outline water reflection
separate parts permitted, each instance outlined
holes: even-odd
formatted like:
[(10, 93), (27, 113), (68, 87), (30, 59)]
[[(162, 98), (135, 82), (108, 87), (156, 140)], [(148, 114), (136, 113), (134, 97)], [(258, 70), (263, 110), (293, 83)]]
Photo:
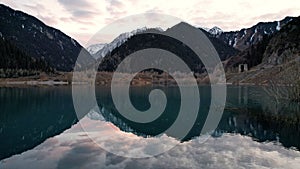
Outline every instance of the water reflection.
[(38, 145), (48, 138), (61, 133), (72, 126), (77, 120), (76, 116), (74, 113), (70, 88), (66, 87), (32, 87), (28, 88), (0, 88), (0, 137), (1, 141), (0, 148), (0, 160), (15, 154), (21, 153)]
[[(157, 156), (142, 159), (130, 158), (115, 155), (102, 149), (92, 141), (89, 138), (80, 128), (77, 124), (70, 129), (59, 135), (49, 139), (35, 148), (26, 152), (1, 161), (0, 168), (24, 168), (24, 166), (30, 166), (30, 168), (57, 169), (63, 169), (68, 168), (72, 169), (83, 168), (135, 169), (136, 168), (153, 168), (157, 169), (172, 168), (269, 168), (298, 168), (300, 164), (300, 152), (288, 149), (272, 143), (259, 143), (254, 141), (249, 137), (242, 136), (238, 134), (225, 134), (221, 137), (208, 137), (208, 141), (201, 143), (202, 136), (183, 143), (179, 144), (171, 150)], [(112, 132), (111, 127), (109, 122), (92, 120), (88, 118), (82, 118), (82, 124), (92, 126), (97, 124), (106, 134), (101, 136), (98, 132), (92, 132), (93, 139), (101, 139), (102, 143), (113, 148), (117, 147), (126, 152), (133, 154), (140, 152), (144, 154), (151, 154), (152, 151), (158, 148), (157, 143), (163, 142), (169, 145), (174, 142), (178, 141), (170, 137), (165, 137), (143, 138), (129, 133), (125, 133), (117, 129)]]
[[(294, 147), (300, 149), (300, 145), (299, 110), (300, 105), (296, 103), (291, 103), (277, 102), (267, 95), (262, 87), (248, 86), (229, 86), (226, 107), (222, 118), (217, 128), (212, 134), (212, 136), (217, 137), (222, 135), (222, 133), (237, 133), (250, 136), (255, 140), (260, 142), (269, 141), (281, 142), (285, 147)], [(106, 120), (111, 122), (117, 126), (122, 130), (127, 132), (131, 132), (144, 137), (154, 136), (161, 133), (169, 127), (175, 119), (180, 103), (180, 95), (176, 88), (172, 88), (162, 88), (168, 97), (168, 103), (164, 114), (155, 121), (153, 123), (147, 124), (136, 123), (128, 120), (118, 113), (111, 100), (109, 93), (109, 88), (97, 92), (97, 99), (101, 110), (101, 114)], [(206, 86), (200, 86), (201, 99), (201, 103), (198, 117), (193, 127), (190, 132), (183, 141), (187, 141), (197, 136), (199, 136), (209, 108), (210, 98), (209, 88)], [(148, 107), (147, 97), (151, 88), (137, 88), (132, 90), (132, 101), (136, 108), (143, 110)]]
[[(77, 121), (72, 102), (71, 87), (32, 87), (28, 88), (0, 88), (0, 137), (1, 141), (0, 148), (0, 160), (15, 154), (18, 154), (33, 148), (43, 142), (48, 138), (61, 133), (72, 126)], [(231, 133), (251, 136), (255, 140), (260, 142), (269, 141), (277, 141), (286, 147), (295, 147), (300, 149), (299, 104), (291, 103), (277, 102), (268, 97), (262, 87), (233, 86), (229, 86), (226, 107), (223, 116), (217, 129), (211, 136), (218, 138), (223, 138), (224, 133)], [(144, 137), (154, 136), (166, 130), (171, 123), (175, 120), (178, 110), (180, 101), (180, 95), (177, 88), (162, 88), (166, 93), (168, 100), (167, 108), (162, 116), (151, 124), (144, 124), (134, 123), (122, 117), (116, 110), (109, 96), (109, 88), (96, 88), (97, 100), (101, 110), (101, 115), (96, 112), (92, 112), (87, 116), (94, 122), (102, 122), (105, 120), (112, 123), (123, 131), (129, 132)], [(199, 135), (207, 114), (209, 107), (210, 89), (206, 86), (200, 86), (201, 105), (198, 118), (191, 131), (183, 141), (189, 141), (193, 138)], [(148, 95), (151, 88), (131, 88), (131, 99), (135, 107), (140, 110), (146, 110), (149, 106)]]

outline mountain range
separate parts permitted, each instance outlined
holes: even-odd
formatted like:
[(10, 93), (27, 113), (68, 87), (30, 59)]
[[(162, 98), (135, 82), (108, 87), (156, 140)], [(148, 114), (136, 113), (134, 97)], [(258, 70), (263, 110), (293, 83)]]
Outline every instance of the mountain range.
[[(95, 44), (85, 49), (75, 40), (59, 30), (46, 25), (36, 18), (23, 12), (14, 10), (7, 6), (0, 4), (0, 34), (1, 44), (9, 43), (9, 47), (2, 45), (0, 47), (2, 63), (0, 65), (2, 72), (6, 73), (5, 69), (39, 70), (45, 72), (52, 72), (57, 71), (68, 72), (72, 71), (79, 53), (82, 52), (86, 55), (85, 63), (78, 63), (83, 64), (94, 62), (96, 58), (97, 60), (103, 59), (98, 70), (105, 71), (113, 71), (121, 60), (131, 53), (144, 48), (147, 46), (166, 49), (182, 56), (184, 61), (188, 62), (193, 71), (201, 73), (205, 70), (201, 62), (195, 59), (188, 48), (179, 48), (182, 44), (171, 45), (171, 40), (161, 36), (156, 36), (156, 40), (147, 35), (147, 30), (165, 32), (159, 28), (141, 28), (127, 33), (123, 33), (114, 39), (111, 43), (103, 44)], [(232, 72), (232, 70), (236, 71), (239, 64), (248, 64), (250, 69), (259, 65), (274, 65), (283, 64), (291, 58), (296, 58), (299, 54), (299, 26), (297, 25), (300, 17), (286, 17), (279, 21), (265, 22), (261, 22), (249, 28), (244, 28), (238, 31), (232, 31), (226, 32), (216, 26), (210, 29), (202, 28), (197, 28), (204, 32), (214, 46), (224, 64), (227, 71)], [(176, 29), (182, 25), (188, 23), (180, 23), (168, 29)], [(13, 51), (14, 55), (10, 53), (7, 48)]]
[[(208, 28), (200, 28), (209, 38), (215, 46), (215, 48), (217, 44), (227, 47), (227, 48), (228, 55), (232, 56), (235, 52), (242, 51), (255, 44), (259, 42), (265, 36), (271, 35), (275, 33), (281, 29), (281, 28), (294, 18), (292, 17), (287, 17), (279, 21), (267, 22), (261, 22), (249, 28), (244, 28), (238, 31), (233, 31), (225, 32), (220, 28), (216, 26), (210, 29)], [(130, 37), (136, 34), (141, 32), (146, 31), (146, 27), (141, 29), (138, 29), (134, 31), (126, 33), (123, 33), (116, 38), (109, 44), (99, 44), (92, 45), (87, 49), (95, 49), (94, 46), (98, 45), (102, 46), (98, 50), (98, 52), (102, 51), (110, 51), (115, 48), (119, 46), (126, 41)], [(229, 46), (237, 50), (235, 51), (229, 48), (228, 47)], [(91, 55), (97, 53), (97, 51), (91, 52)], [(109, 50), (105, 49), (109, 47)], [(96, 58), (100, 58), (97, 55)], [(102, 57), (104, 55), (102, 52)], [(162, 29), (159, 30), (162, 31)], [(219, 53), (219, 50), (217, 49)]]
[(250, 68), (259, 64), (268, 65), (280, 65), (294, 58), (298, 55), (299, 57), (300, 45), (299, 47), (300, 33), (300, 27), (299, 29), (300, 21), (300, 17), (296, 17), (292, 19), (288, 23), (279, 30), (271, 35), (266, 35), (259, 41), (255, 44), (252, 45), (238, 54), (230, 58), (228, 65), (232, 65), (243, 62), (249, 64)]
[[(236, 71), (239, 64), (248, 64), (249, 69), (262, 63), (269, 54), (266, 50), (270, 40), (275, 36), (282, 33), (288, 25), (297, 21), (299, 17), (287, 17), (280, 21), (268, 22), (261, 22), (249, 28), (245, 28), (239, 31), (231, 32), (224, 32), (219, 28), (215, 27), (211, 29), (198, 28), (205, 33), (214, 46), (220, 57), (226, 66), (226, 70), (230, 70), (234, 69)], [(114, 71), (116, 67), (129, 53), (142, 49), (142, 46), (150, 46), (160, 48), (165, 48), (164, 44), (160, 40), (151, 42), (145, 37), (138, 34), (129, 34), (132, 36), (124, 36), (125, 33), (115, 39), (112, 44), (119, 44), (117, 45), (106, 44), (111, 47), (108, 50), (104, 47), (97, 52), (100, 53), (106, 53), (106, 55), (102, 55), (103, 59), (99, 69), (101, 71)], [(193, 62), (197, 64), (193, 70), (200, 73), (204, 70), (200, 63), (193, 59), (188, 62), (192, 64)], [(184, 49), (180, 48), (181, 51), (176, 51), (169, 49), (171, 51), (175, 53), (189, 53)], [(187, 23), (180, 23), (169, 29), (176, 29), (181, 25)], [(287, 50), (282, 46), (278, 46), (279, 50)], [(123, 43), (116, 43), (121, 37)], [(299, 35), (295, 34), (294, 37), (299, 40)], [(181, 58), (184, 60), (188, 60), (191, 58)], [(133, 51), (126, 52), (126, 49)], [(294, 38), (290, 37), (287, 41)], [(175, 50), (179, 50), (179, 48), (175, 48)], [(122, 39), (122, 37), (128, 37)], [(234, 42), (234, 45), (230, 42)]]
[(294, 18), (292, 17), (287, 17), (279, 21), (267, 22), (261, 22), (249, 28), (244, 28), (238, 31), (223, 32), (220, 28), (215, 27), (210, 30), (209, 31), (211, 36), (216, 37), (225, 43), (241, 51), (242, 51), (255, 44), (260, 41), (263, 37), (267, 35), (271, 35), (277, 32), (289, 22)]

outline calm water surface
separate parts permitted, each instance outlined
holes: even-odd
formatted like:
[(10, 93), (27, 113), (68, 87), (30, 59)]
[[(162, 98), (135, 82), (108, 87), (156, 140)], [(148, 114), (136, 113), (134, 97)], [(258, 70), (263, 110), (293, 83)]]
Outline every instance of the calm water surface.
[[(200, 141), (204, 136), (199, 136), (207, 115), (210, 103), (210, 86), (199, 86), (201, 99), (198, 117), (192, 129), (183, 140), (177, 140), (176, 136), (169, 135), (162, 138), (156, 136), (165, 131), (176, 119), (180, 105), (180, 93), (177, 87), (159, 88), (166, 93), (168, 101), (165, 111), (160, 117), (151, 123), (143, 124), (130, 121), (123, 117), (115, 108), (109, 93), (109, 88), (100, 87), (96, 88), (97, 101), (101, 112), (90, 111), (79, 123), (73, 107), (71, 87), (61, 87), (0, 88), (0, 168), (27, 168), (31, 166), (35, 168), (86, 168), (90, 167), (101, 168), (195, 168), (203, 167), (208, 168), (259, 168), (263, 167), (272, 168), (298, 168), (300, 164), (300, 108), (299, 104), (293, 103), (278, 102), (268, 96), (262, 87), (248, 86), (228, 86), (228, 92), (226, 106), (221, 120), (216, 130), (211, 132), (204, 143)], [(155, 140), (169, 142), (177, 141), (182, 143), (171, 150), (160, 155), (146, 159), (132, 159), (118, 156), (107, 152), (92, 142), (81, 127), (82, 124), (87, 125), (101, 125), (102, 135), (98, 134), (97, 137), (101, 138), (106, 146), (116, 147), (121, 135), (128, 138), (127, 143), (133, 145), (132, 139), (139, 140), (140, 144), (136, 145), (137, 150), (141, 144)], [(147, 98), (152, 87), (133, 87), (131, 91), (131, 101), (138, 110), (147, 110), (150, 106)], [(150, 152), (146, 148), (145, 153)], [(111, 128), (115, 130), (111, 133)]]

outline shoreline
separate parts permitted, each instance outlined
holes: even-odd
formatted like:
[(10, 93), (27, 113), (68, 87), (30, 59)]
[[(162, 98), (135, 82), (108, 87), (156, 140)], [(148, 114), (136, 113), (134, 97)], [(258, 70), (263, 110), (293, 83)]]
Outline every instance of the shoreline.
[[(16, 87), (20, 86), (24, 87), (29, 86), (27, 87), (37, 86), (35, 87), (44, 86), (51, 86), (55, 87), (60, 86), (66, 86), (81, 85), (85, 85), (92, 86), (92, 84), (88, 82), (72, 82), (72, 83), (65, 81), (4, 81), (0, 82), (0, 88), (3, 87)], [(131, 86), (138, 87), (146, 87), (150, 86), (161, 87), (172, 87), (179, 86), (175, 83), (171, 83), (167, 85), (164, 83), (155, 83), (153, 84), (149, 83), (145, 83), (141, 82), (139, 83), (131, 83)], [(269, 86), (268, 84), (264, 84), (246, 83), (232, 83), (228, 82), (224, 84), (227, 86)], [(99, 86), (108, 87), (110, 86), (110, 83), (96, 83), (95, 86)], [(205, 86), (210, 85), (212, 84), (206, 83), (197, 83), (198, 86)], [(188, 83), (180, 86), (189, 86), (193, 85)], [(220, 84), (213, 84), (216, 85), (222, 85)], [(119, 85), (122, 86), (122, 84)]]
[[(73, 83), (73, 72), (59, 72), (53, 75), (48, 75), (42, 72), (40, 75), (14, 78), (0, 78), (0, 87), (29, 86), (61, 86), (84, 85), (91, 85), (95, 82), (95, 86), (110, 86), (112, 78), (114, 74), (113, 72), (97, 72), (96, 79), (92, 79), (85, 74), (81, 75), (79, 81)], [(131, 86), (160, 86), (167, 87), (178, 86), (177, 83), (173, 77), (165, 73), (160, 74), (156, 73), (142, 72), (144, 73), (139, 73), (133, 78), (131, 82)], [(226, 74), (226, 85), (231, 86), (270, 86), (267, 80), (257, 81), (247, 80), (240, 77), (251, 72), (235, 74)], [(210, 81), (209, 77), (205, 74), (199, 74), (195, 73), (194, 78), (198, 85), (210, 85)], [(188, 86), (192, 84), (192, 80), (187, 78), (186, 74), (179, 74), (174, 75), (179, 79), (183, 81), (182, 86)], [(123, 76), (117, 79), (117, 83), (119, 81), (121, 86), (123, 78), (130, 77), (131, 76), (127, 74), (123, 74)], [(233, 75), (235, 77), (239, 77), (238, 79), (232, 79)], [(279, 85), (282, 86), (287, 86), (285, 85)]]

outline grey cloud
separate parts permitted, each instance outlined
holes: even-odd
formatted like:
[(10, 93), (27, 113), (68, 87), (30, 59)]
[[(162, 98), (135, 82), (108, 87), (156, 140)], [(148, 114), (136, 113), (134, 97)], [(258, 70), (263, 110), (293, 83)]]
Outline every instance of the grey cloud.
[(79, 144), (78, 146), (74, 147), (68, 152), (66, 154), (63, 158), (58, 161), (57, 169), (64, 169), (68, 168), (69, 169), (86, 168), (90, 168), (92, 167), (94, 162), (99, 160), (97, 157), (103, 153), (105, 152), (101, 151), (98, 151), (98, 147), (96, 147), (91, 143), (86, 143), (84, 144)]
[(296, 10), (300, 11), (300, 9), (295, 8), (292, 8), (288, 9), (282, 10), (276, 13), (269, 13), (253, 17), (251, 20), (259, 21), (257, 20), (264, 21), (270, 21), (270, 19), (272, 20), (283, 19), (283, 17), (291, 15), (291, 11), (298, 11)]
[(107, 152), (106, 155), (106, 159), (105, 164), (108, 165), (115, 165), (121, 163), (127, 159), (124, 157), (115, 155), (111, 153)]
[(53, 25), (57, 24), (57, 20), (52, 13), (49, 13), (49, 12), (44, 5), (38, 3), (34, 5), (25, 4), (21, 6), (23, 6), (28, 9), (34, 11), (38, 13), (36, 16), (36, 17), (40, 19), (44, 22), (48, 24)]
[(106, 0), (106, 2), (107, 2), (109, 7), (116, 8), (122, 8), (124, 6), (122, 2), (119, 0)]
[(94, 6), (88, 2), (84, 0), (59, 0), (57, 1), (65, 7), (69, 9), (80, 8), (91, 8)]
[(117, 0), (106, 0), (106, 10), (110, 15), (111, 17), (106, 19), (106, 23), (112, 22), (111, 21), (119, 18), (126, 15), (127, 11), (123, 9), (124, 5), (121, 1)]
[(73, 16), (76, 17), (87, 17), (92, 16), (96, 13), (90, 11), (78, 10), (77, 11), (73, 11)]
[(101, 13), (93, 4), (84, 0), (58, 0), (58, 1), (67, 11), (71, 13), (73, 17), (72, 16), (73, 21), (75, 19), (87, 19), (95, 17), (96, 15)]

